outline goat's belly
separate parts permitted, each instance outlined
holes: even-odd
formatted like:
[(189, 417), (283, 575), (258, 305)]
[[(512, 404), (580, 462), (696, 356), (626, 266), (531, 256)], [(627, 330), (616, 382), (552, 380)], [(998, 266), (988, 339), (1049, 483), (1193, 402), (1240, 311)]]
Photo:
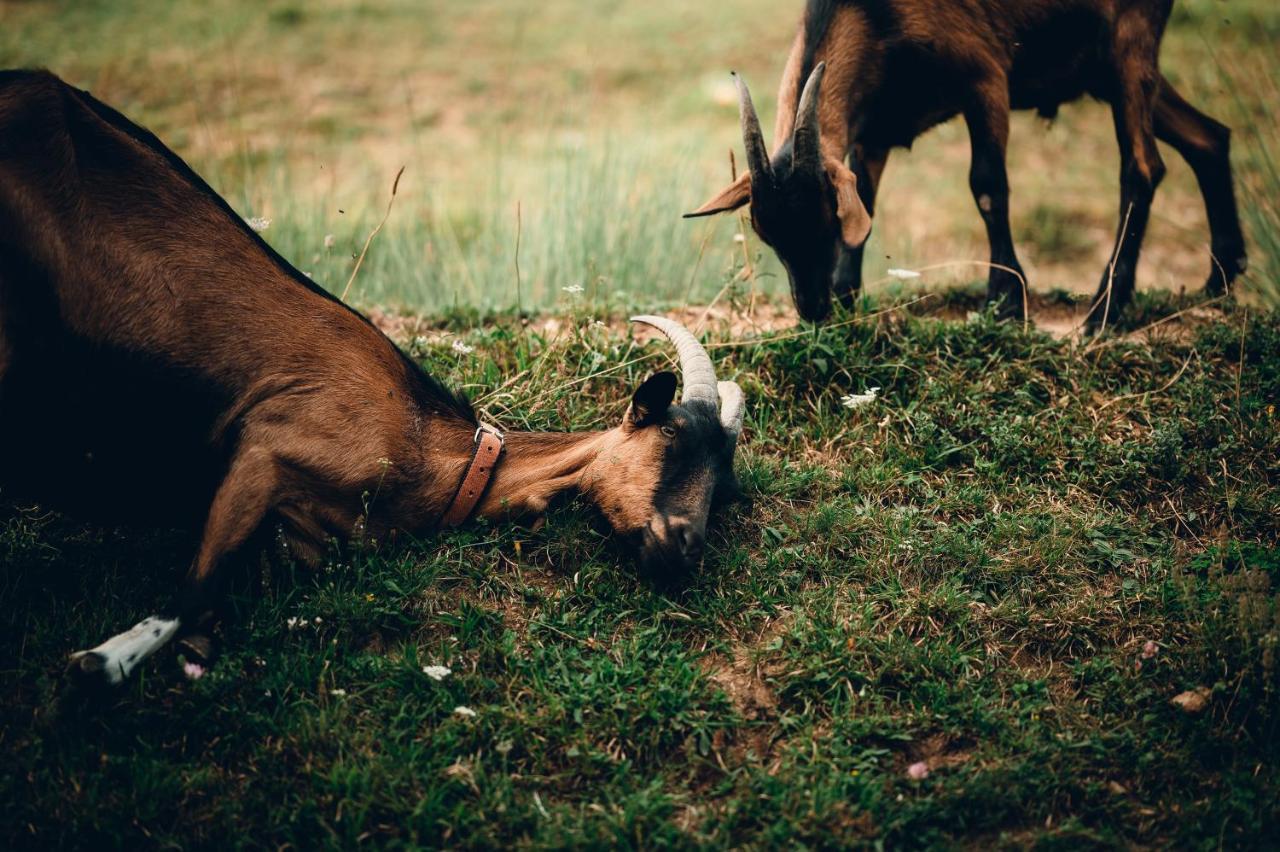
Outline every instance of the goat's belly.
[(106, 353), (71, 352), (66, 350), (24, 359), (20, 351), (3, 378), (0, 390), (0, 498), (28, 497), (87, 517), (177, 523), (199, 523), (215, 489), (226, 459), (207, 442), (213, 399), (199, 386), (139, 365), (129, 358)]
[(882, 83), (856, 113), (863, 117), (851, 130), (853, 138), (870, 147), (884, 149), (899, 147), (910, 148), (917, 137), (957, 114), (968, 99), (970, 76), (939, 57), (936, 52), (915, 44), (907, 44), (895, 48), (887, 55)]
[(1087, 94), (1103, 96), (1113, 76), (1110, 58), (1109, 24), (1099, 10), (1086, 3), (1051, 16), (1020, 33), (1012, 67), (1009, 72), (1011, 106), (1015, 109), (1035, 109), (1046, 115), (1052, 115), (1060, 105), (1076, 100)]

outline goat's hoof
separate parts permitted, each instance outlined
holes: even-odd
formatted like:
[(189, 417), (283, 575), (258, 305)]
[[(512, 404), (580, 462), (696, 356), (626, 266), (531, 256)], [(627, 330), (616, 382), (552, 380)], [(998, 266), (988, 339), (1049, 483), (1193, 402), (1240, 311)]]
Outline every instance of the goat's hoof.
[(203, 677), (211, 667), (217, 656), (218, 647), (215, 638), (205, 634), (192, 634), (182, 638), (177, 642), (183, 673), (188, 680), (197, 680)]
[(93, 690), (109, 688), (118, 684), (119, 680), (112, 679), (108, 670), (106, 656), (94, 651), (82, 651), (72, 655), (65, 674), (68, 685), (77, 690)]
[(1246, 273), (1249, 267), (1249, 259), (1242, 246), (1225, 246), (1220, 248), (1215, 246), (1212, 252), (1213, 259), (1205, 285), (1205, 289), (1210, 296), (1219, 296), (1229, 291), (1238, 277)]
[(1115, 324), (1115, 320), (1108, 320), (1104, 322), (1101, 318), (1096, 318), (1090, 317), (1085, 323), (1082, 330), (1082, 339), (1087, 340), (1100, 339), (1113, 330)]
[(1226, 277), (1219, 271), (1215, 269), (1211, 272), (1204, 285), (1204, 291), (1206, 295), (1211, 298), (1216, 298), (1228, 294), (1232, 289), (1237, 276), (1231, 275)]
[(997, 321), (1009, 321), (1020, 322), (1025, 319), (1025, 312), (1021, 294), (1009, 292), (988, 295), (985, 304), (988, 308), (994, 306), (994, 315)]

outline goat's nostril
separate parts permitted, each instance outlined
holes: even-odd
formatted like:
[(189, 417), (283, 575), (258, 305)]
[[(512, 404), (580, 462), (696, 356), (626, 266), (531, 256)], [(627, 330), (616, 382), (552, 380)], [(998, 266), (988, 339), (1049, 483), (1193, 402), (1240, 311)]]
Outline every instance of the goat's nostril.
[(683, 556), (694, 558), (699, 557), (702, 553), (704, 545), (704, 536), (692, 526), (681, 526), (676, 533)]

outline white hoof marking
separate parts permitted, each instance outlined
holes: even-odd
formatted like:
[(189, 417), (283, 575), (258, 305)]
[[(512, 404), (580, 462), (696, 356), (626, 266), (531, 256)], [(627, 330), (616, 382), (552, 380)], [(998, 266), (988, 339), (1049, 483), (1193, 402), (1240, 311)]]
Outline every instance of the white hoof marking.
[(93, 649), (78, 652), (72, 655), (73, 660), (88, 654), (96, 654), (103, 658), (103, 675), (110, 684), (115, 685), (120, 683), (144, 660), (172, 639), (179, 627), (179, 620), (153, 616), (147, 618), (128, 630), (112, 637)]

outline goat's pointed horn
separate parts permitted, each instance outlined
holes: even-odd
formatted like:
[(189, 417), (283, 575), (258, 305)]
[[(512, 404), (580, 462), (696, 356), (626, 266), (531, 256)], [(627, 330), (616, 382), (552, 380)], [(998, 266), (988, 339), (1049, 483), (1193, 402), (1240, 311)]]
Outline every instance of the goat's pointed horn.
[(772, 177), (772, 168), (760, 123), (747, 85), (741, 76), (734, 72), (732, 76), (739, 93), (741, 123), (745, 150), (753, 184), (758, 186)]
[(819, 105), (822, 81), (825, 73), (825, 62), (819, 62), (814, 69), (804, 87), (797, 108), (793, 141), (793, 157), (796, 164), (808, 164), (817, 165), (820, 161), (820, 138)]
[(736, 382), (728, 381), (719, 381), (718, 386), (718, 391), (721, 402), (720, 415), (721, 424), (732, 441), (736, 443), (742, 427), (745, 407), (743, 391)]
[(698, 400), (709, 402), (719, 409), (719, 397), (714, 369), (710, 357), (695, 336), (679, 323), (665, 317), (644, 315), (632, 317), (630, 321), (647, 324), (659, 330), (675, 345), (679, 358), (683, 385), (682, 404)]

